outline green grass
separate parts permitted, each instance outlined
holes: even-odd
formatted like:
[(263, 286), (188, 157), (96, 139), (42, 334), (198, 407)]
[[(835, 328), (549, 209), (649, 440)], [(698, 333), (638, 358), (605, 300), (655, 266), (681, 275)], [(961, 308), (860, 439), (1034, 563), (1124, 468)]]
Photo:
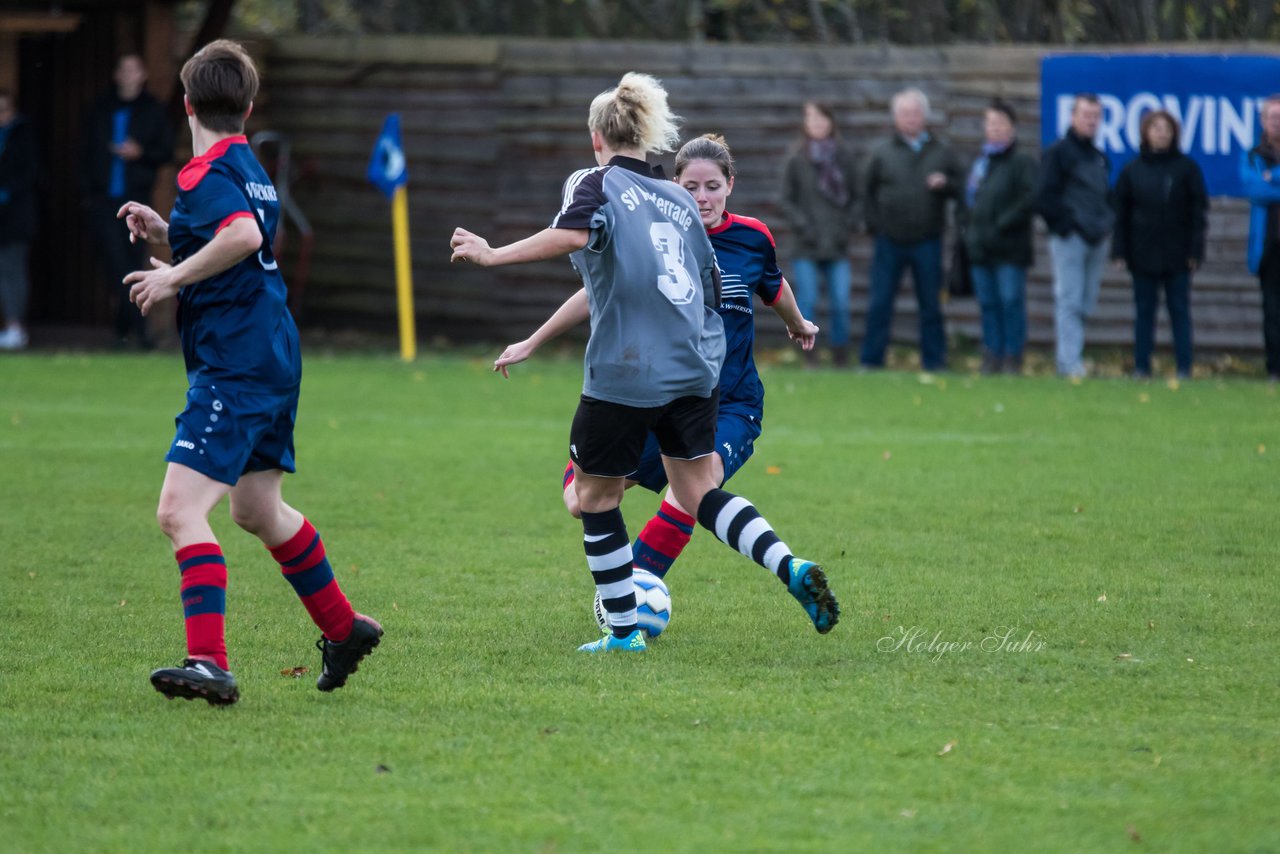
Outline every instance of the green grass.
[[(1280, 596), (1280, 396), (1263, 382), (1202, 380), (1175, 388), (1101, 379), (1076, 386), (1049, 378), (836, 374), (767, 367), (767, 427), (751, 464), (732, 482), (800, 553), (826, 564), (845, 616), (831, 636), (819, 637), (775, 580), (700, 531), (670, 578), (676, 609), (671, 629), (642, 657), (584, 657), (572, 650), (595, 634), (578, 525), (563, 512), (557, 492), (581, 371), (574, 358), (541, 359), (502, 382), (480, 357), (432, 356), (406, 367), (386, 356), (309, 357), (298, 434), (300, 473), (286, 481), (286, 496), (318, 525), (348, 595), (387, 627), (386, 641), (340, 693), (316, 692), (315, 631), (261, 546), (217, 510), (213, 521), (230, 563), (228, 642), (244, 699), (229, 710), (159, 698), (145, 677), (183, 656), (176, 570), (153, 516), (174, 414), (183, 404), (183, 372), (172, 356), (28, 356), (0, 359), (0, 850), (122, 850), (757, 851), (1124, 851), (1140, 846), (1161, 851), (1280, 851)], [(654, 495), (633, 490), (623, 505), (633, 535), (656, 506)], [(983, 640), (1006, 634), (1021, 647), (993, 652)], [(280, 675), (298, 664), (313, 670), (302, 680)]]

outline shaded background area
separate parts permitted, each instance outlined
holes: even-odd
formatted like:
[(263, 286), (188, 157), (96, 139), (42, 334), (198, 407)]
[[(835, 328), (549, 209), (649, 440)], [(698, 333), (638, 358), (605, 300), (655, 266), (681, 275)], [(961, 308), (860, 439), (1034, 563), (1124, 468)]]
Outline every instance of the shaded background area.
[[(933, 100), (935, 127), (970, 162), (980, 146), (983, 107), (997, 93), (1017, 106), (1022, 145), (1038, 153), (1040, 46), (916, 48), (641, 43), (580, 40), (310, 37), (274, 39), (266, 50), (270, 98), (265, 117), (309, 158), (307, 173), (293, 189), (317, 229), (316, 256), (304, 303), (308, 322), (373, 324), (391, 315), (393, 303), (388, 206), (364, 179), (365, 162), (384, 113), (398, 109), (404, 121), (419, 328), (424, 338), (519, 340), (529, 334), (579, 283), (565, 260), (484, 270), (449, 266), (448, 235), (459, 224), (502, 244), (546, 226), (559, 204), (561, 183), (572, 170), (593, 164), (585, 124), (589, 99), (635, 67), (662, 77), (689, 136), (713, 130), (725, 134), (738, 159), (739, 175), (729, 208), (767, 221), (779, 241), (784, 273), (791, 235), (778, 207), (779, 176), (785, 152), (799, 137), (800, 102), (812, 97), (832, 104), (845, 136), (860, 157), (889, 132), (888, 104), (894, 91), (919, 84)], [(1197, 343), (1202, 349), (1260, 347), (1260, 292), (1244, 265), (1248, 207), (1237, 199), (1215, 199), (1208, 256), (1193, 288)], [(1088, 327), (1090, 344), (1127, 344), (1132, 336), (1132, 296), (1127, 274), (1108, 269), (1099, 311)], [(1043, 228), (1038, 222), (1038, 260), (1028, 283), (1030, 342), (1043, 345), (1053, 340), (1050, 270)], [(854, 331), (861, 333), (871, 249), (869, 238), (861, 234), (852, 242)], [(947, 309), (950, 331), (977, 338), (979, 317), (974, 299), (954, 300)], [(916, 300), (906, 282), (899, 294), (895, 340), (916, 340)], [(758, 321), (767, 339), (781, 340), (782, 326), (766, 311)]]
[[(410, 173), (411, 222), (419, 335), (425, 341), (509, 340), (525, 335), (577, 286), (565, 261), (492, 272), (448, 266), (447, 234), (460, 224), (503, 242), (546, 225), (568, 172), (592, 163), (584, 129), (587, 102), (629, 69), (646, 70), (664, 79), (689, 134), (724, 132), (740, 160), (741, 176), (730, 209), (763, 218), (775, 229), (784, 260), (790, 238), (775, 201), (782, 157), (798, 136), (800, 102), (813, 97), (832, 103), (845, 135), (860, 155), (888, 131), (888, 97), (903, 86), (920, 85), (934, 101), (936, 129), (969, 160), (978, 150), (982, 106), (997, 93), (1018, 107), (1023, 145), (1037, 150), (1040, 60), (1047, 52), (1098, 49), (1249, 53), (1270, 51), (1268, 45), (1229, 40), (1280, 35), (1273, 2), (1170, 0), (1008, 2), (1004, 0), (462, 0), (422, 3), (399, 0), (71, 0), (59, 3), (6, 3), (0, 11), (0, 84), (11, 87), (39, 130), (47, 160), (42, 225), (32, 253), (31, 319), (38, 327), (103, 329), (109, 325), (108, 291), (81, 220), (78, 180), (80, 128), (89, 103), (109, 82), (114, 59), (124, 52), (140, 52), (151, 67), (151, 92), (178, 105), (177, 68), (196, 47), (222, 34), (245, 39), (263, 65), (265, 85), (249, 129), (283, 132), (294, 154), (286, 184), (315, 228), (315, 253), (302, 259), (297, 228), (286, 228), (283, 255), (302, 324), (307, 329), (395, 330), (389, 206), (363, 178), (369, 152), (386, 112), (402, 112)], [(1245, 204), (1215, 199), (1208, 258), (1193, 291), (1197, 344), (1207, 349), (1255, 350), (1261, 344), (1258, 284), (1244, 269)], [(1132, 312), (1127, 276), (1109, 271), (1089, 343), (1128, 343)], [(1028, 291), (1031, 343), (1052, 341), (1047, 259), (1042, 236)], [(854, 240), (854, 331), (861, 329), (870, 251), (866, 237)], [(951, 333), (977, 337), (977, 309), (972, 300), (957, 300), (947, 308)], [(904, 283), (895, 330), (897, 340), (915, 340), (915, 301)], [(153, 204), (169, 209), (176, 165), (162, 172)], [(190, 155), (180, 108), (174, 110), (180, 162)], [(782, 330), (767, 312), (761, 318), (766, 342)]]

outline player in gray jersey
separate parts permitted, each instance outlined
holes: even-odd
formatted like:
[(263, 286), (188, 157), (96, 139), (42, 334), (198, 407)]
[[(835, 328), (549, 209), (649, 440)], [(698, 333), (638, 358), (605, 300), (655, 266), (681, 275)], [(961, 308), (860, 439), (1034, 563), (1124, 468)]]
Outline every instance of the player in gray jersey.
[(794, 556), (749, 501), (717, 488), (713, 466), (719, 374), (724, 354), (723, 326), (714, 309), (719, 301), (715, 256), (691, 195), (646, 165), (645, 155), (672, 150), (677, 139), (676, 118), (669, 111), (665, 90), (650, 76), (631, 73), (592, 102), (588, 123), (598, 168), (578, 171), (565, 184), (562, 205), (549, 228), (507, 246), (493, 248), (482, 238), (459, 227), (451, 237), (452, 260), (491, 266), (542, 260), (569, 254), (583, 280), (590, 305), (591, 333), (587, 348), (583, 394), (570, 432), (570, 455), (574, 463), (588, 565), (608, 617), (611, 634), (579, 648), (584, 652), (644, 651), (645, 639), (637, 628), (631, 545), (620, 509), (626, 477), (635, 473), (648, 432), (656, 434), (671, 487), (683, 507), (697, 508), (697, 520), (724, 542), (778, 575), (821, 633), (832, 630), (841, 613), (820, 566)]
[(585, 355), (583, 395), (594, 399), (639, 408), (661, 407), (685, 396), (709, 397), (717, 386), (724, 355), (724, 329), (716, 309), (719, 299), (715, 254), (687, 191), (653, 170), (641, 159), (616, 155), (604, 166), (577, 172), (566, 182), (563, 206), (552, 222), (552, 229), (587, 229), (591, 237), (586, 247), (571, 254), (572, 261), (583, 280), (588, 297), (592, 332)]

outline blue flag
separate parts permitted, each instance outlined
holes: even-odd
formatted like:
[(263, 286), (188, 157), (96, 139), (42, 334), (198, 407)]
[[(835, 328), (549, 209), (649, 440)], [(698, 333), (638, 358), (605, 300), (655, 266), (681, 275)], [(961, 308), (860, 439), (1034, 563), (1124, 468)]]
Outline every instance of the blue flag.
[(367, 172), (367, 178), (390, 199), (397, 188), (406, 184), (408, 177), (406, 161), (401, 141), (400, 120), (398, 113), (391, 113), (387, 117), (372, 152)]

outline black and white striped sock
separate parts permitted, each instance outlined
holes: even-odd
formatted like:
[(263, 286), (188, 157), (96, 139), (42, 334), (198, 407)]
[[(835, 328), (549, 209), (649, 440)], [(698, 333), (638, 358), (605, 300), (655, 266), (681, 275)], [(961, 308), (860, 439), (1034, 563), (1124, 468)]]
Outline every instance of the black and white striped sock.
[(584, 530), (584, 546), (590, 571), (605, 610), (612, 633), (619, 638), (625, 637), (637, 628), (637, 609), (632, 566), (632, 547), (620, 509), (598, 513), (583, 512), (581, 516)]
[(790, 561), (792, 554), (788, 546), (779, 539), (770, 525), (747, 499), (720, 489), (712, 489), (703, 499), (698, 508), (697, 517), (700, 524), (715, 534), (717, 538), (772, 572), (786, 585), (790, 580)]

